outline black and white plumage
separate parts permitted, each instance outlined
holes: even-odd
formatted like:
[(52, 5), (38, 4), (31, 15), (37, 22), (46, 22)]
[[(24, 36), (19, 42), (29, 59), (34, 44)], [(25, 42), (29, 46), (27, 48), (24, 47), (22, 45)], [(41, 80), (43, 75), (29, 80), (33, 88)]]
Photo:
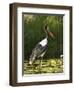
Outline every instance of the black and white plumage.
[(30, 57), (30, 62), (28, 63), (32, 64), (32, 63), (36, 58), (43, 57), (47, 49), (47, 38), (44, 39), (38, 43), (34, 49), (33, 48), (32, 53)]
[(46, 37), (38, 43), (32, 51), (32, 54), (30, 55), (29, 64), (31, 64), (35, 61), (33, 60), (36, 60), (36, 58), (40, 58), (41, 57), (42, 59), (45, 54), (48, 46), (48, 35), (51, 35), (49, 36), (54, 37), (52, 33), (47, 30), (49, 29), (47, 25), (46, 24), (45, 29)]

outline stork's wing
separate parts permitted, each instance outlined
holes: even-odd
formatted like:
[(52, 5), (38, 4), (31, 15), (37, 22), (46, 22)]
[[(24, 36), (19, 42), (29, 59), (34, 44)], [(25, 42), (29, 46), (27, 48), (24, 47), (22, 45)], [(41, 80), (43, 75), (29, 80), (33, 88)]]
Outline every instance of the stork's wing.
[(47, 46), (47, 45), (43, 47), (41, 44), (37, 44), (36, 46), (32, 51), (31, 58), (35, 57), (33, 58), (35, 58), (39, 56), (46, 50)]

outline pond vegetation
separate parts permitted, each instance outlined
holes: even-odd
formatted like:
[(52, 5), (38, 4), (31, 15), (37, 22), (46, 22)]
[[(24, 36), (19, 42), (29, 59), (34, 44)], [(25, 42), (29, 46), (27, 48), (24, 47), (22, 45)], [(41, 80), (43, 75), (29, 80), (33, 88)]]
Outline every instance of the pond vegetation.
[(24, 63), (24, 74), (37, 74), (50, 73), (63, 73), (63, 58), (62, 60), (58, 59), (51, 59), (47, 60), (42, 60), (42, 66), (40, 66), (39, 62), (40, 64), (40, 60), (35, 60), (37, 61), (32, 64), (34, 65), (29, 65), (27, 61)]

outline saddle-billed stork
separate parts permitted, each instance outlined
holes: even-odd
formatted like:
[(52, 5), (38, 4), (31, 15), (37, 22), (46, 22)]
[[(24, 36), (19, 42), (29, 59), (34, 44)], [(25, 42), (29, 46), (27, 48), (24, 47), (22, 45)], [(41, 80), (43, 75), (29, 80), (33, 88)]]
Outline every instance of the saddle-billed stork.
[(48, 45), (48, 36), (51, 36), (53, 39), (54, 37), (53, 33), (49, 30), (49, 28), (47, 24), (44, 26), (44, 30), (46, 34), (46, 37), (38, 43), (32, 51), (32, 52), (29, 59), (29, 64), (32, 65), (32, 63), (37, 59), (35, 58), (40, 58), (41, 56), (42, 59), (40, 59), (40, 66), (42, 66), (42, 64), (43, 56), (45, 55)]

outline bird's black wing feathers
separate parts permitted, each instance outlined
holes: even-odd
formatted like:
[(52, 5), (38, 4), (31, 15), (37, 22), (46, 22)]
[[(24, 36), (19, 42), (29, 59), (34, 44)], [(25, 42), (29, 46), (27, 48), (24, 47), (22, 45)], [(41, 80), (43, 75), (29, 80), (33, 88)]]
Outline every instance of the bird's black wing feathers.
[(41, 44), (37, 44), (36, 46), (32, 51), (31, 58), (34, 57), (35, 57), (35, 58), (39, 56), (44, 52), (45, 52), (47, 48), (47, 44), (46, 46), (42, 46)]

